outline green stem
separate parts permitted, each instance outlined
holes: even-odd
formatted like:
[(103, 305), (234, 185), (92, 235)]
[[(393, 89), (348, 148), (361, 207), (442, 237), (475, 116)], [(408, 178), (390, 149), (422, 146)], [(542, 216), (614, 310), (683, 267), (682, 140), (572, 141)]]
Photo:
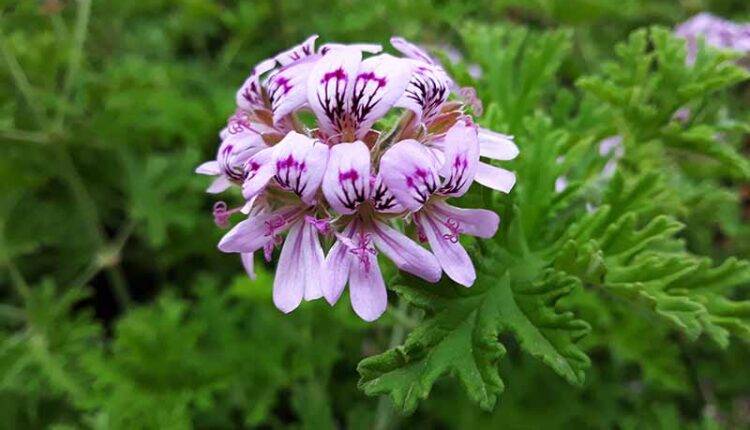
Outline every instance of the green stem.
[(46, 116), (41, 106), (37, 103), (37, 99), (34, 95), (34, 91), (24, 71), (10, 47), (4, 35), (0, 31), (0, 53), (8, 67), (10, 73), (15, 85), (31, 110), (32, 115), (39, 126), (43, 126), (46, 122), (45, 118)]
[(53, 130), (58, 130), (62, 129), (65, 116), (66, 104), (69, 102), (72, 95), (74, 82), (76, 81), (80, 68), (81, 62), (83, 55), (83, 48), (88, 32), (88, 25), (90, 14), (91, 4), (91, 0), (78, 0), (78, 5), (76, 18), (73, 35), (73, 47), (69, 56), (67, 69), (62, 92), (62, 98), (63, 102), (58, 110)]
[[(72, 160), (63, 141), (59, 145), (55, 146), (64, 178), (70, 187), (77, 202), (93, 231), (92, 238), (95, 242), (96, 249), (100, 250), (94, 258), (98, 260), (101, 255), (100, 252), (109, 253), (111, 249), (107, 248), (107, 236), (103, 229), (95, 203), (85, 186), (85, 184)], [(101, 261), (94, 261), (91, 265), (97, 265), (101, 268), (106, 267), (108, 278), (114, 290), (115, 295), (123, 308), (130, 307), (131, 301), (127, 291), (127, 286), (125, 278), (119, 265), (101, 265)], [(126, 227), (126, 231), (132, 231), (132, 227)], [(124, 246), (125, 240), (118, 246)], [(94, 276), (97, 272), (93, 272), (90, 276)], [(126, 237), (130, 236), (129, 232)]]
[(42, 132), (35, 131), (31, 131), (12, 129), (6, 129), (4, 130), (0, 130), (0, 138), (43, 145), (48, 144), (50, 141), (48, 135)]
[(8, 267), (12, 282), (18, 293), (24, 301), (28, 299), (31, 294), (31, 290), (28, 284), (20, 271), (12, 260), (9, 259), (3, 263)]

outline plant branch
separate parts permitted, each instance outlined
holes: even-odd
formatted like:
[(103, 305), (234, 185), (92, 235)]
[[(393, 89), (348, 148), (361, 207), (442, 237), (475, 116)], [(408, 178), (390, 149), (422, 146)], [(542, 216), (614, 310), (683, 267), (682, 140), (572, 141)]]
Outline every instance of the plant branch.
[(72, 96), (74, 83), (78, 76), (83, 55), (83, 48), (88, 32), (88, 25), (90, 14), (91, 4), (91, 0), (77, 0), (78, 5), (76, 19), (73, 34), (73, 46), (68, 60), (68, 64), (62, 92), (62, 102), (56, 116), (54, 130), (61, 130), (64, 122), (66, 106)]
[(31, 131), (12, 129), (6, 129), (4, 130), (0, 130), (0, 138), (5, 139), (44, 145), (50, 143), (49, 136), (45, 133), (37, 131)]
[(33, 88), (30, 83), (27, 76), (10, 47), (0, 26), (0, 53), (8, 67), (10, 73), (16, 87), (19, 91), (27, 104), (31, 110), (33, 118), (41, 128), (46, 122), (46, 116), (42, 108), (37, 102)]

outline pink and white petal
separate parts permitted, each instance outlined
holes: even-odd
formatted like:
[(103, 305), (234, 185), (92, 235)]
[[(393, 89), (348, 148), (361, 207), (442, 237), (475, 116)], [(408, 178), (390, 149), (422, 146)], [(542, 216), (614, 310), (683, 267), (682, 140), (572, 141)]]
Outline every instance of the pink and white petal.
[(477, 127), (464, 121), (459, 121), (446, 132), (444, 142), (445, 160), (440, 172), (444, 179), (440, 190), (441, 194), (453, 196), (461, 196), (468, 190), (475, 177), (478, 167), (480, 155), (479, 144), (477, 136)]
[(354, 81), (351, 97), (350, 114), (356, 122), (356, 137), (361, 140), (369, 130), (372, 124), (383, 116), (389, 111), (402, 95), (408, 84), (414, 67), (412, 62), (386, 54), (383, 54), (368, 58), (361, 62)]
[(361, 141), (350, 143), (341, 143), (331, 147), (329, 158), (322, 184), (323, 192), (327, 200), (333, 209), (341, 214), (349, 214), (354, 213), (360, 204), (370, 198), (371, 192), (370, 175), (370, 152), (367, 146)]
[(232, 183), (227, 177), (222, 175), (213, 180), (210, 186), (206, 190), (207, 193), (216, 194), (220, 193), (228, 189), (232, 184)]
[(222, 173), (232, 180), (239, 182), (245, 180), (245, 164), (247, 160), (262, 150), (268, 148), (259, 134), (253, 131), (247, 131), (234, 135), (229, 135), (221, 144), (217, 156), (217, 160)]
[(403, 234), (387, 225), (379, 221), (375, 221), (372, 228), (374, 241), (377, 248), (385, 254), (400, 269), (422, 278), (430, 282), (436, 282), (440, 279), (442, 271), (439, 263), (434, 255), (419, 245)]
[(435, 256), (446, 274), (454, 281), (464, 286), (469, 287), (473, 284), (476, 278), (476, 273), (472, 262), (468, 254), (459, 241), (456, 233), (438, 220), (438, 219), (423, 211), (419, 213), (415, 220), (422, 229)]
[(287, 134), (274, 148), (273, 158), (275, 167), (275, 180), (282, 187), (295, 193), (306, 203), (315, 204), (315, 196), (323, 179), (328, 158), (329, 147), (321, 142), (293, 131)]
[(300, 214), (300, 208), (290, 206), (286, 206), (274, 211), (267, 211), (256, 214), (252, 214), (245, 220), (239, 223), (223, 236), (217, 247), (222, 251), (229, 253), (233, 252), (246, 253), (254, 252), (261, 248), (278, 234), (289, 228), (289, 226)]
[(200, 165), (195, 169), (195, 173), (206, 175), (217, 175), (221, 173), (221, 170), (218, 162), (214, 160), (205, 162)]
[(409, 58), (420, 60), (430, 64), (437, 64), (436, 62), (425, 50), (401, 37), (392, 37), (390, 40), (391, 45), (397, 50)]
[(325, 258), (323, 250), (320, 243), (317, 229), (314, 225), (305, 221), (301, 221), (303, 224), (301, 245), (299, 257), (297, 264), (303, 266), (305, 277), (304, 299), (308, 301), (317, 299), (323, 296), (322, 285), (325, 279), (325, 275), (321, 269), (324, 267)]
[(275, 67), (276, 61), (272, 59), (266, 59), (257, 65), (253, 70), (250, 75), (245, 81), (236, 94), (236, 102), (238, 107), (246, 111), (251, 111), (255, 109), (264, 108), (265, 105), (262, 94), (262, 89), (260, 83), (260, 76), (271, 70)]
[(304, 107), (307, 103), (307, 91), (306, 87), (310, 72), (315, 64), (317, 55), (308, 57), (284, 67), (269, 77), (266, 83), (268, 95), (273, 113), (273, 120), (276, 124), (287, 115)]
[(325, 55), (333, 50), (344, 48), (354, 48), (366, 53), (375, 54), (382, 52), (382, 46), (378, 44), (357, 43), (351, 44), (328, 43), (320, 46), (319, 52), (321, 55)]
[(490, 238), (495, 235), (499, 226), (500, 218), (495, 212), (484, 209), (468, 209), (455, 207), (444, 202), (436, 202), (431, 205), (430, 211), (440, 216), (441, 219), (446, 220), (451, 224), (453, 220), (458, 223), (460, 233), (483, 238)]
[(274, 156), (275, 147), (271, 147), (259, 152), (248, 160), (245, 164), (245, 172), (247, 176), (242, 185), (242, 193), (245, 199), (250, 199), (256, 196), (263, 191), (270, 180), (276, 173), (276, 168)]
[(371, 202), (376, 211), (383, 213), (400, 213), (405, 211), (404, 207), (398, 202), (393, 194), (382, 180), (382, 175), (378, 174), (371, 178)]
[(285, 66), (294, 63), (311, 55), (315, 54), (315, 43), (319, 35), (314, 34), (301, 43), (288, 50), (276, 55), (274, 58), (280, 65)]
[(480, 127), (478, 133), (480, 152), (480, 156), (498, 160), (511, 160), (517, 157), (519, 153), (519, 149), (514, 142), (513, 136), (502, 134)]
[(306, 266), (300, 261), (303, 245), (303, 226), (307, 223), (301, 222), (296, 222), (291, 227), (282, 248), (278, 263), (273, 286), (273, 302), (278, 309), (285, 313), (289, 313), (298, 307), (302, 300), (304, 295), (306, 283)]
[(415, 60), (414, 70), (409, 82), (404, 91), (394, 106), (408, 109), (415, 113), (418, 121), (429, 121), (439, 112), (441, 107), (448, 97), (450, 93), (451, 83), (444, 71), (438, 67)]
[(310, 106), (317, 119), (320, 130), (329, 135), (334, 135), (339, 132), (346, 115), (351, 105), (351, 96), (355, 79), (361, 60), (362, 54), (360, 50), (349, 47), (341, 47), (328, 53), (315, 63), (310, 72), (307, 84), (307, 99)]
[(256, 280), (257, 276), (254, 270), (254, 253), (241, 253), (241, 260), (244, 268), (248, 276), (252, 280)]
[(361, 263), (353, 257), (348, 257), (354, 261), (350, 264), (349, 279), (350, 297), (352, 306), (355, 312), (359, 317), (368, 322), (376, 320), (385, 312), (387, 305), (387, 290), (375, 255), (367, 254), (366, 258), (370, 259), (367, 265)]
[(423, 145), (415, 140), (409, 139), (397, 143), (387, 150), (381, 159), (379, 173), (389, 190), (402, 205), (409, 210), (415, 211), (420, 209), (437, 189), (439, 184), (439, 179), (433, 157), (428, 149)]
[[(221, 144), (221, 149), (218, 157), (221, 164), (222, 160), (222, 154), (227, 156), (226, 162), (236, 165), (241, 165), (251, 157), (263, 150), (269, 148), (263, 139), (262, 135), (254, 130), (250, 129), (237, 134), (228, 136)], [(229, 145), (233, 148), (228, 152), (224, 152)]]
[(474, 179), (477, 183), (504, 193), (509, 193), (515, 184), (516, 180), (516, 176), (513, 172), (482, 162), (480, 162)]
[(322, 285), (323, 294), (327, 301), (332, 305), (336, 303), (342, 293), (349, 278), (349, 267), (352, 262), (349, 252), (351, 242), (350, 237), (356, 227), (356, 222), (352, 222), (345, 227), (342, 233), (337, 234), (338, 239), (334, 244), (326, 257), (323, 269), (324, 273), (324, 281)]
[(344, 289), (349, 277), (349, 266), (351, 262), (349, 255), (348, 247), (340, 241), (336, 241), (330, 250), (325, 260), (325, 281), (322, 286), (323, 295), (331, 305), (335, 304), (338, 300)]

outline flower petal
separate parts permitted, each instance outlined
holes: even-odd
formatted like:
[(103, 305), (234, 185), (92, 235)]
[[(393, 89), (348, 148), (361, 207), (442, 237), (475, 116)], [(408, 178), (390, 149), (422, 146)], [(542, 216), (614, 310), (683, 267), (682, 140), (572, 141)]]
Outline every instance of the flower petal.
[(324, 265), (324, 256), (315, 227), (303, 220), (299, 220), (291, 227), (281, 252), (274, 281), (273, 294), (273, 300), (278, 309), (286, 313), (290, 312), (298, 306), (303, 298), (307, 300), (313, 300), (322, 297), (321, 287), (324, 273), (320, 270)]
[(278, 309), (285, 313), (289, 313), (298, 307), (301, 302), (304, 295), (306, 282), (306, 267), (300, 260), (302, 253), (301, 249), (302, 247), (303, 236), (302, 229), (305, 222), (296, 222), (290, 229), (281, 252), (278, 263), (273, 286), (273, 302)]
[(476, 273), (472, 262), (468, 254), (458, 240), (458, 236), (451, 226), (446, 224), (446, 220), (441, 220), (437, 217), (423, 210), (415, 216), (415, 221), (419, 224), (427, 239), (434, 254), (445, 272), (451, 279), (460, 284), (469, 287), (473, 284), (476, 278)]
[(261, 248), (278, 234), (287, 229), (291, 223), (299, 217), (301, 212), (300, 208), (291, 206), (286, 206), (277, 210), (261, 212), (257, 214), (253, 214), (226, 233), (217, 246), (221, 251), (229, 253), (233, 252), (246, 253), (254, 252)]
[(499, 225), (500, 219), (496, 213), (485, 209), (468, 209), (455, 207), (444, 202), (436, 202), (431, 205), (430, 211), (439, 214), (443, 219), (450, 220), (457, 222), (461, 233), (483, 238), (490, 238), (495, 235)]
[(269, 181), (276, 173), (273, 154), (277, 148), (271, 147), (259, 152), (248, 160), (245, 164), (245, 174), (247, 175), (242, 185), (242, 195), (248, 200), (258, 195), (266, 186)]
[(315, 43), (319, 35), (315, 34), (309, 37), (303, 42), (286, 51), (276, 55), (273, 59), (283, 66), (286, 66), (304, 58), (313, 55), (315, 52)]
[(348, 47), (342, 47), (330, 51), (316, 62), (310, 73), (307, 84), (307, 98), (310, 106), (318, 120), (318, 124), (321, 130), (328, 135), (336, 135), (342, 128), (351, 104), (351, 96), (356, 76), (361, 60), (362, 54), (359, 49)]
[(263, 140), (261, 135), (249, 129), (237, 134), (230, 134), (221, 142), (217, 155), (217, 160), (222, 173), (232, 180), (239, 182), (245, 178), (245, 164), (247, 160), (259, 152), (268, 147)]
[[(325, 278), (322, 287), (323, 294), (327, 301), (332, 305), (336, 303), (342, 293), (349, 278), (349, 268), (352, 261), (349, 255), (349, 248), (342, 240), (337, 240), (332, 247), (326, 257), (324, 267)], [(351, 222), (339, 236), (347, 238), (351, 235), (355, 228), (355, 222)]]
[(440, 108), (447, 99), (450, 93), (451, 83), (447, 75), (441, 68), (422, 62), (415, 62), (414, 71), (404, 92), (400, 97), (395, 106), (408, 109), (415, 113), (418, 121), (429, 122), (440, 112)]
[(445, 160), (440, 173), (445, 178), (439, 193), (452, 196), (461, 196), (468, 190), (476, 174), (479, 161), (479, 143), (477, 137), (477, 127), (460, 120), (452, 127), (447, 132), (444, 140)]
[(518, 156), (519, 150), (515, 143), (512, 136), (499, 133), (480, 127), (478, 133), (480, 156), (498, 160), (512, 160)]
[(368, 254), (366, 257), (370, 261), (367, 265), (355, 263), (350, 264), (349, 282), (351, 303), (354, 310), (357, 315), (364, 320), (370, 322), (376, 320), (385, 312), (387, 305), (387, 290), (375, 255)]
[(515, 173), (483, 162), (480, 162), (478, 166), (474, 180), (482, 185), (508, 194), (515, 184), (516, 180)]
[(357, 139), (362, 139), (369, 130), (372, 124), (390, 110), (403, 93), (409, 81), (413, 67), (413, 63), (387, 54), (383, 54), (368, 58), (361, 62), (354, 81), (351, 97), (350, 114), (355, 123)]
[(273, 69), (276, 63), (273, 59), (266, 59), (257, 65), (253, 70), (251, 74), (245, 81), (236, 94), (236, 102), (238, 107), (246, 111), (265, 108), (265, 104), (260, 83), (260, 76)]
[(332, 50), (343, 48), (351, 48), (360, 50), (362, 52), (374, 54), (380, 53), (382, 50), (382, 46), (378, 44), (360, 43), (349, 44), (333, 43), (328, 43), (320, 46), (319, 52), (321, 55), (325, 55)]
[(382, 222), (375, 221), (372, 228), (374, 241), (378, 249), (391, 259), (396, 265), (400, 269), (420, 277), (430, 282), (436, 282), (440, 279), (442, 271), (440, 265), (435, 256), (403, 234)]
[(390, 40), (391, 45), (397, 50), (409, 58), (420, 60), (430, 64), (437, 64), (435, 60), (425, 51), (421, 48), (401, 37), (392, 37)]
[(331, 147), (328, 164), (323, 181), (323, 191), (326, 198), (333, 209), (342, 214), (349, 214), (354, 213), (358, 205), (368, 199), (371, 191), (370, 182), (370, 152), (366, 145), (360, 141), (350, 143), (341, 143)]
[(371, 198), (372, 204), (376, 211), (383, 213), (399, 213), (405, 211), (404, 207), (398, 202), (393, 194), (382, 180), (382, 175), (378, 174), (371, 178)]
[(200, 165), (195, 169), (195, 173), (206, 175), (217, 175), (221, 173), (220, 167), (218, 162), (214, 160), (205, 162)]
[(309, 75), (313, 67), (318, 56), (315, 55), (296, 62), (282, 68), (268, 78), (266, 82), (267, 90), (273, 115), (273, 122), (277, 123), (287, 115), (303, 107), (307, 104), (307, 91), (306, 87)]
[(241, 260), (244, 268), (248, 276), (252, 280), (256, 280), (257, 276), (254, 270), (254, 253), (241, 253)]
[(213, 180), (211, 184), (206, 190), (207, 193), (216, 194), (220, 193), (224, 191), (230, 187), (233, 183), (225, 176), (220, 176)]
[(325, 173), (329, 150), (328, 146), (318, 141), (293, 131), (287, 134), (282, 141), (274, 147), (274, 177), (277, 183), (284, 188), (294, 192), (307, 204), (314, 204), (316, 195)]
[(397, 143), (387, 150), (380, 160), (380, 173), (383, 181), (399, 202), (408, 209), (414, 211), (419, 210), (431, 195), (437, 190), (439, 179), (433, 157), (425, 146), (415, 140), (408, 139)]

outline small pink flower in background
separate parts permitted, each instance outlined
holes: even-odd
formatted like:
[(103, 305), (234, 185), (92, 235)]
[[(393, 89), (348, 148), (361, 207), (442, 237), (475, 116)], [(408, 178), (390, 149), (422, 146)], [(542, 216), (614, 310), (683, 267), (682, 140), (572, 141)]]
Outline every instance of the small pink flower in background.
[[(217, 194), (233, 186), (240, 188), (246, 203), (234, 209), (219, 201), (213, 209), (217, 225), (228, 228), (230, 216), (239, 213), (248, 215), (222, 238), (218, 249), (239, 254), (249, 277), (255, 278), (253, 255), (260, 250), (268, 261), (276, 248), (281, 248), (273, 289), (274, 304), (284, 312), (292, 312), (302, 301), (323, 297), (334, 305), (348, 284), (353, 309), (364, 321), (376, 320), (387, 308), (387, 291), (377, 258), (381, 253), (403, 271), (436, 283), (444, 272), (457, 283), (470, 287), (476, 276), (472, 261), (458, 239), (462, 234), (485, 238), (495, 235), (500, 218), (489, 210), (457, 208), (447, 202), (466, 193), (473, 182), (507, 193), (515, 183), (514, 173), (490, 164), (488, 160), (511, 160), (519, 154), (512, 137), (478, 127), (466, 112), (467, 103), (478, 113), (482, 105), (473, 93), (459, 90), (443, 68), (422, 49), (399, 37), (390, 42), (404, 57), (381, 53), (381, 46), (366, 44), (327, 44), (315, 49), (316, 35), (301, 44), (257, 65), (236, 94), (237, 109), (219, 135), (222, 139), (216, 159), (200, 165), (196, 172), (217, 177), (207, 191)], [(393, 129), (383, 129), (379, 121), (394, 111), (402, 115)], [(296, 117), (300, 111), (312, 112), (316, 124), (308, 128)], [(399, 229), (403, 225), (413, 225), (414, 238)], [(332, 244), (326, 255), (323, 244)], [(418, 243), (428, 242), (430, 250)]]
[(688, 64), (693, 64), (696, 58), (698, 47), (698, 38), (704, 38), (707, 45), (717, 48), (734, 51), (746, 55), (750, 53), (750, 23), (743, 23), (741, 24), (726, 20), (709, 13), (704, 12), (694, 16), (687, 21), (679, 25), (675, 30), (676, 35), (683, 38), (687, 41), (687, 60)]

